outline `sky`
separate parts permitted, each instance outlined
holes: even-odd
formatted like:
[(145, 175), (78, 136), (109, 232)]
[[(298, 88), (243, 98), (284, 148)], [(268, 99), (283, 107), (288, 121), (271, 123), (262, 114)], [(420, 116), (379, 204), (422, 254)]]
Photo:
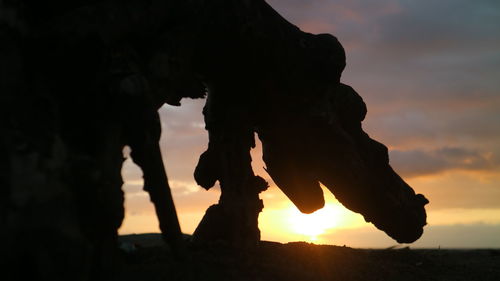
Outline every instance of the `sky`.
[[(362, 96), (369, 110), (362, 127), (370, 136), (389, 147), (390, 164), (417, 192), (425, 195), (431, 203), (427, 205), (428, 223), (421, 238), (409, 247), (425, 248), (500, 248), (500, 2), (496, 0), (419, 0), (268, 0), (269, 4), (287, 19), (307, 33), (330, 33), (336, 36), (345, 48), (347, 56), (347, 66), (342, 76), (342, 82), (351, 86)], [(283, 242), (298, 241), (369, 248), (380, 248), (398, 246), (396, 242), (370, 224), (364, 222), (363, 218), (340, 205), (332, 194), (325, 190), (326, 208), (309, 215), (302, 215), (274, 184), (263, 168), (260, 144), (252, 151), (254, 171), (271, 183), (271, 187), (261, 194), (265, 207), (259, 218), (262, 239)], [(208, 138), (201, 111), (205, 100), (183, 100), (181, 107), (164, 106), (160, 111), (163, 129), (161, 146), (183, 232), (192, 233), (207, 208), (217, 202), (220, 190), (216, 188), (206, 191), (196, 185), (192, 175), (199, 156), (206, 149)], [(120, 234), (152, 232), (159, 232), (153, 208), (146, 193), (142, 191), (141, 171), (127, 159), (122, 172), (126, 197), (126, 215)]]

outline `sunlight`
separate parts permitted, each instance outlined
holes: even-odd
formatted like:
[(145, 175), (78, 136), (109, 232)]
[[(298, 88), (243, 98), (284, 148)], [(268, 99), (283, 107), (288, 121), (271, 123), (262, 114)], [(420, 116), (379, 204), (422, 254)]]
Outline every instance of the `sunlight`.
[(336, 205), (328, 204), (325, 207), (311, 214), (304, 214), (294, 207), (288, 208), (288, 222), (293, 232), (306, 236), (310, 242), (318, 241), (318, 236), (325, 233), (329, 229), (339, 226), (340, 217), (343, 215), (341, 209), (342, 208)]
[(293, 204), (276, 186), (265, 192), (267, 196), (263, 196), (265, 208), (259, 216), (259, 226), (261, 230), (262, 239), (281, 242), (302, 241), (317, 243), (333, 243), (334, 233), (338, 230), (352, 229), (368, 226), (362, 216), (347, 209), (340, 203), (336, 199), (332, 193), (322, 186), (326, 203), (325, 207), (311, 214), (302, 214)]

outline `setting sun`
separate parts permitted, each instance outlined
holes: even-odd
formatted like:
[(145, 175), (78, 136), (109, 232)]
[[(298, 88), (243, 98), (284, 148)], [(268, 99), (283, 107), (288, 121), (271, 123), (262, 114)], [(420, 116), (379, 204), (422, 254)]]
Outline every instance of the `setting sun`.
[(316, 241), (319, 235), (323, 234), (327, 230), (335, 227), (339, 225), (339, 218), (342, 216), (341, 211), (337, 206), (329, 204), (328, 203), (325, 207), (311, 214), (304, 214), (300, 212), (297, 208), (293, 207), (288, 209), (288, 222), (290, 225), (293, 232), (303, 235), (307, 236), (309, 241)]
[(332, 193), (322, 186), (324, 193), (325, 203), (325, 207), (311, 214), (303, 214), (296, 208), (276, 186), (271, 186), (263, 196), (264, 206), (273, 206), (271, 207), (265, 207), (263, 211), (259, 216), (259, 226), (261, 230), (262, 239), (265, 240), (282, 242), (295, 241), (303, 241), (312, 242), (320, 244), (325, 243), (332, 243), (331, 239), (335, 239), (337, 231), (341, 231), (368, 226), (362, 216), (346, 209), (342, 204), (338, 202)]

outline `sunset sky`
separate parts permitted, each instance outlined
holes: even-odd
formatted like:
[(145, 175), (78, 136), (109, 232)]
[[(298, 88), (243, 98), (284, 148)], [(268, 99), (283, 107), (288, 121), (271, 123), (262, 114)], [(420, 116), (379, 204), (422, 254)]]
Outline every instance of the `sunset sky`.
[[(362, 126), (371, 137), (389, 146), (391, 166), (419, 193), (423, 193), (429, 200), (428, 210), (428, 223), (421, 238), (410, 247), (443, 248), (500, 247), (500, 0), (442, 0), (438, 1), (420, 0), (267, 0), (277, 11), (304, 31), (314, 33), (330, 33), (336, 36), (343, 45), (347, 54), (347, 66), (342, 77), (342, 82), (352, 86), (363, 98), (369, 110)], [(360, 215), (350, 212), (337, 202), (332, 194), (325, 189), (326, 208), (311, 215), (302, 215), (273, 183), (263, 169), (260, 146), (253, 151), (253, 164), (255, 172), (270, 182), (272, 187), (261, 194), (265, 207), (259, 221), (262, 239), (284, 242), (304, 240), (316, 243), (376, 248), (393, 246), (398, 244), (369, 223), (365, 223)], [(208, 138), (201, 111), (205, 100), (183, 100), (181, 107), (164, 106), (161, 110), (163, 133), (161, 143), (163, 154), (183, 232), (192, 233), (207, 208), (218, 201), (219, 188), (207, 191), (197, 186), (192, 175), (199, 156), (206, 148)], [(119, 233), (158, 232), (157, 222), (147, 194), (142, 191), (142, 174), (128, 159), (123, 168), (126, 197), (126, 218)]]

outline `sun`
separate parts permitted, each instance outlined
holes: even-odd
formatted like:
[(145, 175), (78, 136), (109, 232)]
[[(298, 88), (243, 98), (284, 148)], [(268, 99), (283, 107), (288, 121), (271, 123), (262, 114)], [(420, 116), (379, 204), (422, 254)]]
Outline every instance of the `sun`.
[(342, 212), (337, 205), (327, 204), (325, 207), (311, 214), (303, 214), (294, 207), (289, 208), (288, 213), (288, 222), (292, 231), (298, 234), (305, 236), (306, 240), (313, 242), (317, 241), (319, 235), (324, 234), (328, 230), (336, 227), (339, 223), (339, 219), (342, 214)]

